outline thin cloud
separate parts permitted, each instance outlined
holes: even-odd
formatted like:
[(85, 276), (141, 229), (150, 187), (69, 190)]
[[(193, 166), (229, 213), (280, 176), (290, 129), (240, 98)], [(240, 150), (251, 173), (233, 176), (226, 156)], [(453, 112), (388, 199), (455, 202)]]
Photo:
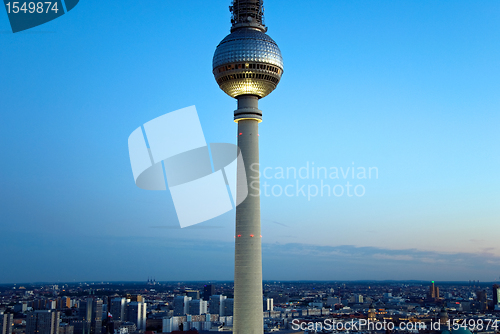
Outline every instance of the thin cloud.
[(283, 223), (281, 223), (277, 221), (265, 219), (262, 219), (262, 221), (266, 221), (271, 222), (278, 225), (286, 227), (290, 227), (289, 226)]
[[(188, 229), (215, 229), (224, 228), (224, 226), (210, 226), (196, 225), (192, 225), (194, 226), (185, 227)], [(167, 225), (163, 226), (163, 225), (161, 226), (149, 226), (149, 228), (160, 229), (181, 229), (181, 227), (179, 226)]]
[[(485, 248), (482, 253), (450, 253), (409, 249), (394, 250), (375, 247), (358, 247), (351, 245), (327, 246), (321, 246), (295, 243), (275, 245), (263, 245), (265, 254), (272, 254), (273, 258), (290, 256), (297, 263), (309, 261), (308, 265), (320, 263), (324, 266), (331, 267), (332, 276), (335, 272), (335, 268), (348, 268), (359, 275), (361, 271), (368, 276), (381, 275), (378, 271), (383, 269), (386, 275), (390, 273), (398, 273), (401, 277), (392, 277), (396, 279), (406, 279), (427, 273), (426, 276), (433, 277), (440, 276), (445, 277), (451, 273), (455, 273), (464, 279), (472, 272), (492, 272), (491, 265), (500, 263), (500, 258), (491, 253), (492, 248)], [(399, 273), (404, 270), (408, 276)]]
[(378, 253), (373, 255), (373, 258), (380, 259), (386, 259), (404, 261), (409, 261), (414, 260), (414, 257), (409, 255), (396, 255), (382, 254)]

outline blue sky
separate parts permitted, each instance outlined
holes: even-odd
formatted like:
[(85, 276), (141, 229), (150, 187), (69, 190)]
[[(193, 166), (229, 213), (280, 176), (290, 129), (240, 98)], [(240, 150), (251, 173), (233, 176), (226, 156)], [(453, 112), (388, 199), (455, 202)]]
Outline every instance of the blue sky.
[[(323, 179), (329, 186), (362, 185), (365, 190), (364, 196), (262, 196), (263, 279), (350, 279), (497, 280), (500, 257), (499, 161), (500, 83), (500, 4), (496, 1), (307, 1), (265, 0), (268, 34), (277, 42), (284, 56), (285, 71), (278, 89), (259, 103), (265, 117), (260, 126), (261, 168), (300, 168), (308, 165), (329, 168), (377, 167), (378, 179)], [(141, 280), (153, 275), (159, 280), (233, 279), (234, 210), (193, 228), (177, 229), (178, 221), (169, 192), (144, 191), (134, 185), (127, 148), (128, 135), (140, 125), (163, 114), (195, 104), (207, 142), (236, 142), (236, 126), (231, 117), (237, 104), (217, 87), (210, 70), (214, 48), (230, 31), (229, 1), (111, 1), (82, 0), (71, 12), (49, 23), (12, 35), (6, 13), (0, 10), (0, 109), (1, 115), (0, 252), (4, 253), (0, 282), (107, 280)], [(320, 186), (321, 179), (262, 179), (275, 189), (299, 182), (306, 186)]]

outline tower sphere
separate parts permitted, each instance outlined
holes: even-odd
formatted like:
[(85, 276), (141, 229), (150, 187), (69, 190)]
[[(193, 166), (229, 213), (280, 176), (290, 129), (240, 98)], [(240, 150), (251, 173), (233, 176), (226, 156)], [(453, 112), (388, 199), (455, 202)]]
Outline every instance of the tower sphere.
[(241, 95), (254, 95), (262, 98), (268, 95), (275, 89), (281, 78), (283, 71), (283, 61), (281, 53), (275, 41), (259, 29), (248, 27), (236, 29), (223, 39), (217, 47), (213, 59), (213, 73), (216, 80), (222, 90), (231, 97), (235, 98)]

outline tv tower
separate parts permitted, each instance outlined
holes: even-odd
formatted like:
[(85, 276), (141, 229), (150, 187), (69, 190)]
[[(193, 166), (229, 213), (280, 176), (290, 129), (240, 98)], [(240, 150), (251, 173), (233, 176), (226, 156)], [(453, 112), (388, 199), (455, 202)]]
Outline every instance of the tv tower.
[(217, 47), (213, 59), (213, 73), (220, 88), (228, 95), (237, 99), (237, 108), (234, 112), (234, 120), (238, 125), (238, 146), (243, 158), (244, 166), (239, 165), (238, 169), (245, 168), (246, 178), (241, 178), (239, 172), (237, 182), (237, 194), (247, 186), (249, 195), (236, 207), (235, 253), (234, 300), (233, 323), (233, 334), (263, 334), (262, 260), (260, 214), (260, 198), (258, 125), (262, 120), (262, 111), (258, 109), (258, 100), (268, 95), (275, 89), (281, 78), (283, 71), (283, 60), (277, 44), (266, 34), (267, 30), (263, 22), (264, 13), (263, 0), (233, 0), (229, 10), (232, 14), (230, 34), (223, 39)]

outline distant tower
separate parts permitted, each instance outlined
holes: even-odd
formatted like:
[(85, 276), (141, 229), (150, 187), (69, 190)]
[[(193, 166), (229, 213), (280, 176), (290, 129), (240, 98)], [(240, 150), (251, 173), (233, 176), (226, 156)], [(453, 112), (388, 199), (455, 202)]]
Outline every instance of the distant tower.
[(234, 0), (230, 9), (232, 13), (232, 21), (231, 33), (220, 42), (213, 57), (213, 73), (219, 86), (224, 92), (238, 101), (238, 107), (234, 114), (234, 121), (238, 123), (238, 145), (244, 161), (244, 166), (239, 165), (238, 170), (245, 168), (246, 180), (238, 173), (237, 186), (237, 203), (243, 189), (248, 188), (248, 197), (236, 207), (235, 260), (233, 333), (238, 334), (263, 334), (262, 262), (260, 216), (260, 199), (258, 125), (262, 120), (262, 111), (258, 109), (258, 100), (268, 95), (275, 89), (281, 78), (283, 71), (283, 60), (277, 44), (266, 34), (267, 30), (263, 22), (264, 12), (263, 0)]
[(439, 314), (439, 322), (441, 326), (443, 326), (447, 324), (449, 319), (449, 316), (444, 306)]
[(376, 310), (373, 304), (370, 304), (368, 311), (368, 320), (373, 321), (377, 320), (376, 319)]
[(439, 299), (439, 288), (435, 286), (435, 282), (433, 281), (432, 280), (431, 285), (429, 288), (428, 298), (431, 299)]

